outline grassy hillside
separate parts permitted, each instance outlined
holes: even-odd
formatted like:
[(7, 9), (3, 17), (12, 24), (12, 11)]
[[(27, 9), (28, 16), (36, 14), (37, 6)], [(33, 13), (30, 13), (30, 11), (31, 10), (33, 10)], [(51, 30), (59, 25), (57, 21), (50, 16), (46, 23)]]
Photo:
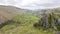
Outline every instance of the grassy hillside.
[[(1, 23), (4, 23), (2, 27), (0, 27), (0, 34), (53, 34), (55, 32), (52, 29), (50, 29), (49, 30), (47, 29), (47, 30), (45, 30), (41, 27), (39, 25), (37, 25), (37, 27), (34, 27), (35, 26), (35, 24), (38, 24), (43, 15), (44, 15), (45, 11), (48, 15), (51, 12), (59, 13), (60, 12), (60, 10), (57, 9), (47, 9), (47, 10), (44, 10), (42, 9), (42, 10), (38, 10), (38, 11), (30, 11), (30, 10), (26, 10), (24, 9), (24, 10), (16, 7), (13, 7), (13, 6), (0, 6), (0, 26), (2, 25)], [(60, 18), (60, 14), (57, 15), (53, 17)], [(55, 11), (58, 11), (58, 12)], [(50, 20), (50, 19), (49, 19)], [(6, 23), (6, 24), (5, 24)]]
[(20, 15), (24, 13), (24, 11), (23, 10), (16, 7), (10, 6), (0, 6), (0, 23), (4, 23), (5, 21), (10, 20), (15, 16), (19, 14)]
[(26, 15), (18, 16), (17, 16), (12, 19), (14, 21), (11, 23), (6, 25), (0, 29), (0, 34), (53, 34), (52, 30), (51, 30), (47, 31), (49, 30), (46, 31), (42, 29), (35, 28), (33, 25), (36, 23), (38, 23), (38, 21), (40, 18), (32, 15), (30, 14), (24, 14)]

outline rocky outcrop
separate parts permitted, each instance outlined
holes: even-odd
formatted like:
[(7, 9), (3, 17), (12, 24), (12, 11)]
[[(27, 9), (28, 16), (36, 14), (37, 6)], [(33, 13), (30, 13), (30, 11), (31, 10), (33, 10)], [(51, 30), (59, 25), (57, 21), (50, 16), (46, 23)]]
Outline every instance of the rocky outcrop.
[(39, 25), (43, 27), (45, 29), (53, 28), (51, 29), (56, 30), (57, 30), (57, 26), (59, 25), (60, 27), (60, 19), (55, 18), (53, 14), (45, 14), (41, 19), (40, 21), (39, 19)]

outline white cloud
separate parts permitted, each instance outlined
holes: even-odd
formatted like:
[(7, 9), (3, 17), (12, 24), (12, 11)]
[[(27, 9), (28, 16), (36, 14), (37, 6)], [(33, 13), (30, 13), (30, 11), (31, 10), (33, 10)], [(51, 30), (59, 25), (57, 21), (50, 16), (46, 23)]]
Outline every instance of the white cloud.
[(45, 8), (49, 8), (53, 7), (60, 6), (60, 0), (0, 0), (0, 5), (11, 5), (23, 8), (30, 9), (34, 9)]

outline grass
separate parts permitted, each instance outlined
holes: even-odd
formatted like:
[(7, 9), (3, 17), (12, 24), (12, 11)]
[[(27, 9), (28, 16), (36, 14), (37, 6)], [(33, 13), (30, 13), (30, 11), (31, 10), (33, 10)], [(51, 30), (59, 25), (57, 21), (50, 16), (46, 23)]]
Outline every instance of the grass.
[[(0, 30), (0, 34), (53, 34), (53, 31), (51, 30), (47, 31), (49, 30), (43, 30), (42, 28), (40, 29), (34, 27), (33, 25), (38, 22), (39, 18), (35, 16), (31, 15), (25, 15), (21, 16), (17, 16), (12, 19), (18, 23), (16, 23), (8, 24), (1, 28)], [(20, 24), (18, 24), (19, 21)]]
[[(17, 26), (12, 25), (8, 25), (8, 27), (6, 26), (3, 27), (0, 31), (2, 31), (3, 34), (53, 34), (52, 30), (48, 31), (46, 31), (46, 32), (41, 29), (40, 30), (36, 28), (33, 27), (33, 24), (20, 24), (22, 25), (15, 27)], [(1, 34), (1, 33), (0, 32), (0, 34)]]

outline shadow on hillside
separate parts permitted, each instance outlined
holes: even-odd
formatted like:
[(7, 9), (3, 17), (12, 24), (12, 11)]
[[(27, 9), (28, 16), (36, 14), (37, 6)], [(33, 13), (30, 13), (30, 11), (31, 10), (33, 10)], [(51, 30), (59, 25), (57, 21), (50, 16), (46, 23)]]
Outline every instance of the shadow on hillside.
[(9, 21), (5, 21), (5, 22), (0, 24), (0, 29), (6, 25), (9, 24), (14, 23), (14, 21), (12, 20), (7, 20)]

